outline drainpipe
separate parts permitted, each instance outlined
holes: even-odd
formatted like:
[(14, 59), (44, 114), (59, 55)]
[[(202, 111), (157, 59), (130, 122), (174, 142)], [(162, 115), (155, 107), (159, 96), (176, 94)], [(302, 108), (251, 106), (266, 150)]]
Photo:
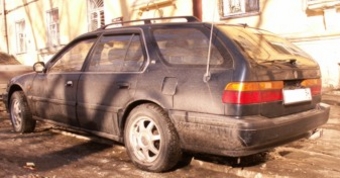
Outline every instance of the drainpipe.
[(7, 54), (9, 54), (9, 44), (8, 37), (7, 22), (7, 13), (5, 3), (6, 0), (3, 0), (3, 12), (4, 20), (5, 36), (6, 46), (7, 50)]
[(202, 0), (193, 0), (193, 15), (202, 21)]

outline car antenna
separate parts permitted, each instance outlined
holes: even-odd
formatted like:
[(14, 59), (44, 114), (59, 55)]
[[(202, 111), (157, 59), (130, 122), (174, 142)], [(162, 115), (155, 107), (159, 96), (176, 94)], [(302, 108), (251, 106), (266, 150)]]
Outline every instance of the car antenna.
[[(214, 7), (213, 12), (211, 26), (210, 36), (209, 43), (208, 55), (207, 59), (207, 63), (206, 72), (203, 77), (203, 80), (206, 84), (210, 79), (211, 78), (210, 67), (211, 54), (212, 42), (213, 31), (214, 23), (215, 13), (215, 9)], [(215, 3), (213, 4), (216, 4), (216, 0), (214, 1)]]

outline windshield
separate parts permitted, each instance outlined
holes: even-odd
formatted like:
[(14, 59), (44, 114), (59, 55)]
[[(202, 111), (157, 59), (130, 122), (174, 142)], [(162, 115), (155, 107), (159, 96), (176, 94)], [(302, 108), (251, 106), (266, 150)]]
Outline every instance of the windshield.
[(299, 63), (307, 64), (312, 65), (316, 65), (315, 61), (310, 59), (312, 58), (309, 55), (300, 49), (296, 46), (285, 39), (267, 31), (247, 27), (239, 26), (235, 26), (219, 25), (216, 27), (233, 40), (242, 50), (248, 57), (258, 63), (268, 62), (272, 61), (295, 60)]

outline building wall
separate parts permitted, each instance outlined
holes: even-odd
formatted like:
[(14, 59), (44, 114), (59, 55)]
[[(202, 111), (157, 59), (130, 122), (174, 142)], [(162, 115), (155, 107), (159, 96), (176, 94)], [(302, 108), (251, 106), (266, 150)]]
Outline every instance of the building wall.
[(4, 0), (0, 0), (0, 42), (1, 40), (0, 47), (0, 52), (5, 52), (7, 51), (6, 38), (6, 32), (5, 17), (4, 19), (5, 15), (4, 6), (3, 7)]
[(340, 52), (339, 48), (340, 44), (340, 36), (337, 36), (333, 37), (324, 37), (319, 39), (315, 39), (307, 41), (299, 40), (301, 41), (296, 41), (295, 44), (308, 53), (315, 59), (317, 60), (320, 66), (322, 74), (323, 81), (323, 85), (324, 89), (338, 89), (339, 87), (340, 77)]
[[(34, 62), (41, 61), (47, 61), (58, 50), (73, 39), (81, 34), (89, 31), (89, 20), (87, 8), (88, 2), (87, 0), (53, 0), (49, 1), (45, 0), (29, 0), (25, 1), (1, 0), (0, 1), (1, 2), (5, 1), (6, 16), (0, 16), (1, 18), (0, 23), (3, 24), (2, 18), (6, 17), (7, 21), (7, 29), (8, 43), (1, 43), (0, 48), (1, 51), (14, 55), (18, 60), (24, 64), (32, 65)], [(129, 0), (123, 1), (113, 0), (103, 0), (104, 4), (105, 20), (105, 24), (111, 23), (115, 20), (132, 20), (144, 18), (149, 18), (167, 16), (192, 15), (192, 0), (162, 0), (158, 1), (140, 0)], [(60, 44), (56, 46), (48, 46), (47, 41), (47, 12), (58, 7), (59, 13)], [(24, 20), (26, 25), (25, 38), (26, 36), (27, 50), (25, 53), (17, 53), (16, 28), (15, 23), (21, 20)], [(0, 28), (2, 34), (0, 40), (5, 41), (5, 29), (3, 25)], [(8, 50), (5, 48), (8, 44)]]
[(192, 0), (134, 0), (116, 1), (106, 0), (105, 3), (106, 9), (106, 13), (107, 11), (109, 16), (105, 22), (110, 23), (112, 19), (119, 17), (123, 17), (123, 20), (127, 21), (128, 20), (132, 20), (148, 18), (167, 17), (171, 16), (175, 16), (192, 15), (193, 13), (193, 7), (192, 9), (193, 4)]
[[(105, 24), (121, 20), (133, 20), (146, 18), (187, 15), (193, 15), (193, 6), (200, 1), (199, 5), (202, 7), (202, 21), (222, 21), (228, 23), (246, 23), (247, 25), (262, 28), (271, 31), (287, 38), (313, 56), (320, 65), (322, 69), (323, 83), (324, 87), (328, 87), (339, 88), (339, 68), (340, 56), (336, 46), (340, 46), (340, 15), (339, 8), (340, 0), (335, 0), (331, 1), (334, 5), (322, 7), (323, 3), (319, 4), (322, 0), (313, 0), (314, 5), (308, 4), (309, 0), (260, 0), (260, 12), (249, 16), (242, 16), (234, 18), (221, 17), (221, 3), (224, 0), (103, 0), (104, 4), (105, 20)], [(24, 1), (0, 0), (0, 3), (5, 1), (7, 13), (8, 53), (12, 54), (23, 63), (28, 64), (32, 64), (37, 61), (46, 61), (60, 48), (78, 35), (89, 31), (89, 21), (87, 9), (88, 0), (28, 0)], [(46, 12), (54, 8), (59, 8), (60, 28), (60, 46), (47, 47)], [(16, 53), (15, 22), (22, 19), (26, 20), (26, 27), (27, 53)], [(7, 43), (0, 43), (0, 50), (6, 52)], [(0, 41), (5, 41), (6, 34), (1, 34)], [(5, 33), (4, 26), (0, 25), (0, 33)], [(0, 13), (0, 24), (4, 23), (3, 17)]]
[[(51, 1), (37, 0), (31, 0), (24, 3), (21, 1), (10, 1), (6, 0), (6, 5), (7, 15), (6, 13), (8, 43), (9, 49), (8, 53), (14, 55), (21, 63), (31, 65), (35, 62), (40, 61), (46, 61), (60, 48), (78, 35), (87, 31), (87, 18), (84, 18), (84, 13), (86, 15), (86, 3), (76, 3), (80, 0), (75, 1), (55, 0)], [(58, 7), (59, 13), (59, 22), (60, 44), (56, 46), (50, 47), (47, 46), (47, 12)], [(17, 50), (16, 22), (21, 20), (25, 20), (25, 34), (27, 50), (25, 53), (18, 53)]]

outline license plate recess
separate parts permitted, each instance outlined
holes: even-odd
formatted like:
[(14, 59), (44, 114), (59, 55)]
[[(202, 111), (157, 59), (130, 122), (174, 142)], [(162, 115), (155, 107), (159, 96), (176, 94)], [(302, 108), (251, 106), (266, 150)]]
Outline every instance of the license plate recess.
[(282, 90), (283, 94), (283, 104), (287, 105), (292, 104), (298, 103), (311, 101), (312, 99), (311, 91), (310, 88), (300, 88), (296, 89), (284, 89)]

